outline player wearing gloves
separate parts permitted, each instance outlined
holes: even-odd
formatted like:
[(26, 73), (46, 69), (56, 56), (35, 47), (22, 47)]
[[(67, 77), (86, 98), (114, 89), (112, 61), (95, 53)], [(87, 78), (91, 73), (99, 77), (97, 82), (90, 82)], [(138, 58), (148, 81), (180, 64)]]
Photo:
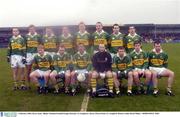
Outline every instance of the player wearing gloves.
[(19, 35), (19, 31), (18, 28), (13, 28), (12, 31), (13, 35), (9, 40), (7, 55), (7, 61), (10, 62), (13, 73), (14, 86), (13, 89), (15, 90), (19, 89), (18, 71), (19, 72), (20, 70), (20, 75), (19, 75), (21, 79), (20, 88), (22, 89), (26, 89), (25, 80), (25, 65), (26, 61), (25, 56), (26, 52), (25, 54), (26, 45), (25, 47), (25, 41), (23, 37), (21, 37), (20, 33)]
[(104, 44), (100, 44), (99, 47), (99, 51), (93, 55), (92, 60), (93, 69), (91, 81), (92, 95), (93, 98), (96, 94), (97, 79), (99, 78), (104, 79), (106, 79), (108, 84), (109, 94), (110, 92), (111, 97), (114, 97), (113, 89), (113, 85), (114, 81), (113, 83), (112, 66), (111, 68), (112, 64), (112, 59), (110, 53), (109, 53), (105, 50), (105, 46)]
[(113, 69), (114, 72), (113, 73), (115, 86), (116, 90), (116, 94), (118, 95), (122, 94), (120, 92), (119, 86), (120, 87), (121, 84), (120, 84), (119, 80), (123, 80), (121, 79), (124, 78), (128, 80), (128, 84), (127, 95), (132, 95), (132, 88), (133, 80), (132, 65), (132, 61), (130, 57), (130, 56), (125, 53), (125, 48), (121, 46), (118, 48), (118, 52), (117, 55), (115, 55), (113, 59), (113, 63), (115, 67)]
[(51, 72), (50, 77), (53, 83), (55, 91), (54, 89), (54, 93), (56, 94), (59, 93), (59, 89), (60, 87), (58, 86), (58, 82), (63, 81), (65, 83), (64, 85), (65, 91), (65, 93), (68, 93), (69, 92), (70, 78), (70, 73), (69, 66), (71, 62), (71, 59), (69, 54), (65, 52), (65, 48), (62, 44), (61, 46), (60, 44), (58, 52), (53, 57), (53, 69), (55, 69)]
[(78, 46), (78, 52), (73, 56), (74, 70), (71, 74), (71, 81), (72, 91), (72, 95), (74, 95), (76, 91), (77, 81), (82, 82), (86, 82), (87, 84), (87, 88), (88, 88), (87, 92), (90, 92), (90, 85), (91, 69), (92, 68), (90, 56), (85, 50), (84, 44), (80, 43)]

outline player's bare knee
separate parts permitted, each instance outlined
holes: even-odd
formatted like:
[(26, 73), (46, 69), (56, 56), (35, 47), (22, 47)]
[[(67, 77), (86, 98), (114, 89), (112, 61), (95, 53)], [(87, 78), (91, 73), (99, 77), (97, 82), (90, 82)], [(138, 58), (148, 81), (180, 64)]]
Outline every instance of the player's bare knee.
[(172, 71), (169, 72), (170, 77), (173, 77), (174, 79), (174, 72)]
[(97, 78), (98, 74), (96, 71), (93, 71), (92, 74), (92, 78)]
[(113, 72), (109, 71), (106, 73), (107, 77), (112, 77), (112, 73)]

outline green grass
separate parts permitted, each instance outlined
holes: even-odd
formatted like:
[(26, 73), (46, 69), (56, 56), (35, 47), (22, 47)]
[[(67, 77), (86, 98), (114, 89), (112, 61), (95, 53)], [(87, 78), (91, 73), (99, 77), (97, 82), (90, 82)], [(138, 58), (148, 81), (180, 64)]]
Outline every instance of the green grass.
[[(10, 67), (6, 62), (6, 49), (0, 49), (0, 111), (79, 111), (80, 109), (83, 98), (83, 93), (78, 94), (78, 95), (73, 97), (62, 94), (55, 96), (53, 94), (43, 95), (37, 95), (35, 87), (29, 91), (12, 91), (12, 75)], [(96, 98), (90, 99), (88, 107), (88, 111), (180, 111), (180, 78), (179, 66), (180, 64), (180, 44), (164, 44), (163, 46), (164, 50), (168, 53), (169, 57), (169, 68), (175, 72), (175, 81), (173, 86), (173, 90), (177, 96), (173, 97), (169, 97), (164, 95), (167, 79), (168, 78), (163, 78), (159, 80), (160, 95), (156, 98), (150, 95), (146, 96), (136, 96), (130, 97), (126, 96), (118, 97), (113, 99), (109, 98)], [(150, 45), (145, 45), (142, 47), (146, 50), (149, 50), (153, 47)]]

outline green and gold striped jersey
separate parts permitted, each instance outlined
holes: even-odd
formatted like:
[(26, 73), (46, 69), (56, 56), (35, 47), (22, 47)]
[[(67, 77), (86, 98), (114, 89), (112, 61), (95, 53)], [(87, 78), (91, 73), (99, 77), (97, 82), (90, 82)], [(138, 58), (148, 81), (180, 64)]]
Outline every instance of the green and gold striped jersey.
[(45, 35), (43, 37), (43, 41), (44, 47), (46, 52), (57, 52), (58, 49), (57, 48), (58, 43), (57, 38), (53, 33), (51, 36)]
[(74, 48), (74, 40), (72, 35), (70, 34), (69, 33), (67, 37), (66, 37), (62, 34), (59, 38), (59, 43), (64, 45), (65, 48), (67, 53), (71, 54), (72, 55), (73, 55), (75, 51)]
[(109, 41), (110, 45), (109, 49), (110, 53), (115, 53), (113, 54), (117, 53), (119, 45), (120, 46), (124, 46), (124, 34), (123, 34), (119, 32), (118, 34), (113, 34), (115, 33), (111, 34)]
[(82, 55), (80, 52), (77, 52), (73, 57), (73, 62), (74, 68), (75, 70), (79, 69), (77, 70), (82, 69), (87, 69), (87, 71), (90, 71), (92, 67), (90, 55), (86, 52), (85, 51)]
[(37, 53), (37, 47), (41, 42), (42, 44), (42, 40), (40, 35), (36, 33), (33, 35), (32, 36), (29, 32), (26, 36), (26, 52), (29, 53)]
[(81, 33), (80, 31), (75, 34), (75, 39), (76, 49), (77, 47), (77, 46), (81, 43), (84, 45), (88, 53), (90, 53), (91, 49), (91, 43), (92, 43), (90, 38), (90, 34), (86, 31), (83, 33)]
[(164, 52), (161, 50), (162, 51), (158, 54), (154, 51), (156, 50), (152, 50), (149, 54), (149, 66), (152, 67), (163, 67), (167, 68), (168, 64), (168, 55)]
[(135, 50), (131, 52), (130, 55), (132, 59), (133, 68), (135, 69), (136, 68), (143, 69), (147, 69), (148, 67), (148, 55), (145, 51), (141, 50), (140, 51), (138, 54)]
[(140, 36), (139, 35), (135, 33), (134, 37), (133, 35), (132, 37), (129, 33), (127, 36), (125, 36), (124, 42), (126, 50), (127, 53), (131, 53), (134, 49), (134, 42), (137, 41), (141, 41), (142, 40)]
[(24, 38), (20, 35), (16, 36), (17, 37), (13, 36), (9, 39), (8, 49), (7, 52), (7, 56), (16, 55), (20, 55), (25, 57), (26, 51), (26, 47)]
[(50, 55), (46, 53), (45, 52), (43, 56), (42, 56), (39, 54), (37, 54), (34, 56), (33, 65), (34, 70), (38, 69), (44, 71), (50, 70), (52, 65), (52, 59)]
[(55, 70), (59, 73), (61, 71), (65, 71), (69, 69), (69, 66), (71, 62), (71, 59), (69, 54), (65, 52), (65, 53), (61, 55), (61, 54), (58, 53), (53, 56), (53, 66), (54, 70)]
[(114, 56), (113, 59), (113, 70), (116, 71), (125, 71), (126, 69), (127, 72), (131, 70), (132, 68), (132, 61), (130, 56), (125, 54), (123, 58), (121, 58), (118, 54)]
[(97, 31), (92, 34), (93, 48), (93, 50), (98, 50), (98, 49), (99, 44), (104, 44), (106, 47), (107, 49), (108, 46), (109, 34), (106, 32), (102, 30), (102, 32), (101, 33), (97, 32)]

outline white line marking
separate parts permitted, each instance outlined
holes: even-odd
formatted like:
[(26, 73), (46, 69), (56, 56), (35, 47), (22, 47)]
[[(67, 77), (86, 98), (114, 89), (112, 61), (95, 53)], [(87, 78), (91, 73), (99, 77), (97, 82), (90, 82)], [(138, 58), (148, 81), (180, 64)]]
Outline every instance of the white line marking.
[(86, 112), (87, 110), (89, 99), (89, 95), (86, 93), (85, 93), (83, 101), (81, 105), (81, 109), (80, 112)]

